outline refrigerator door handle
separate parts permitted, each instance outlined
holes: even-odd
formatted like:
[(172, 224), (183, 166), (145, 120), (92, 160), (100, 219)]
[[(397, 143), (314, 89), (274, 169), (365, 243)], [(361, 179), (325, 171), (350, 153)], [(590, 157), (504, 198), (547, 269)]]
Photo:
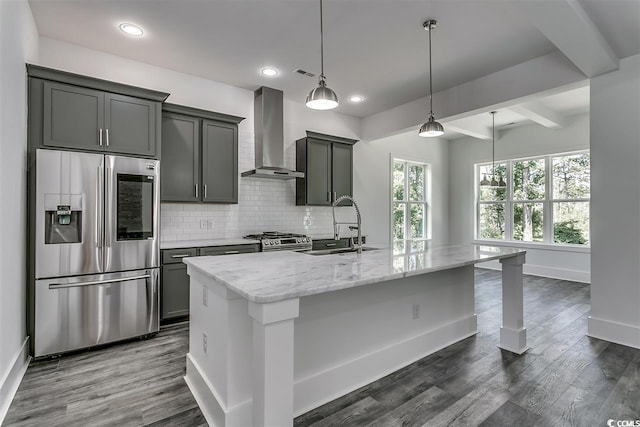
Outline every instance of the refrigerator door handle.
[(112, 238), (111, 234), (112, 232), (112, 221), (114, 221), (113, 215), (117, 215), (117, 212), (112, 211), (112, 206), (114, 202), (113, 198), (111, 186), (113, 184), (112, 177), (113, 170), (110, 168), (106, 168), (106, 176), (104, 188), (105, 196), (108, 200), (106, 205), (110, 212), (106, 212), (110, 219), (105, 218), (104, 225), (104, 229), (105, 239), (104, 246), (108, 248), (111, 246)]
[(49, 289), (60, 289), (76, 287), (84, 286), (97, 285), (130, 281), (145, 279), (149, 279), (151, 276), (150, 274), (146, 274), (137, 276), (104, 280), (88, 281), (84, 282), (62, 283), (55, 283), (49, 284)]
[(102, 166), (98, 166), (97, 171), (96, 196), (96, 231), (97, 235), (96, 242), (97, 242), (96, 246), (101, 249), (104, 244), (104, 232), (103, 228), (104, 216), (104, 172)]

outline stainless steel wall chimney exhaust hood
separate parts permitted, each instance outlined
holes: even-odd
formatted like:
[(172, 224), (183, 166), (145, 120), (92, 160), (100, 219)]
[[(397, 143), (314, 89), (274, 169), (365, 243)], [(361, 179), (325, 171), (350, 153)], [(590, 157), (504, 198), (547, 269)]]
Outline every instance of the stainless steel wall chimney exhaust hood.
[(283, 114), (283, 91), (265, 87), (261, 87), (254, 92), (254, 122), (255, 144), (255, 169), (241, 173), (241, 177), (248, 177), (278, 179), (304, 178), (304, 173), (290, 170), (285, 168), (284, 159)]

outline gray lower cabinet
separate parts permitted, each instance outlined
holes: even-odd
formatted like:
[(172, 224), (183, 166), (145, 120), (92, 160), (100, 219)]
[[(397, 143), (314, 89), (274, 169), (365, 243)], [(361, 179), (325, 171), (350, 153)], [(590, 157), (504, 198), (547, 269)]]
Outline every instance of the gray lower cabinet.
[(238, 203), (238, 124), (243, 118), (171, 104), (164, 104), (163, 109), (162, 130), (163, 134), (162, 143), (163, 158), (171, 160), (163, 162), (161, 170), (161, 201), (169, 202)]
[[(304, 178), (296, 178), (296, 205), (318, 205), (330, 206), (337, 197), (353, 194), (353, 145), (358, 141), (351, 139), (344, 138), (307, 131), (307, 137), (296, 141), (296, 170), (306, 173)], [(344, 202), (340, 204), (349, 206), (350, 202)]]
[(30, 144), (35, 148), (44, 147), (123, 154), (158, 158), (159, 154), (161, 104), (168, 94), (31, 65), (28, 65), (29, 82)]
[(189, 277), (187, 273), (187, 266), (182, 261), (184, 258), (198, 255), (198, 248), (185, 248), (181, 249), (176, 249), (162, 250), (161, 256), (162, 262), (160, 288), (160, 301), (161, 322), (164, 322), (187, 316), (189, 313)]
[(227, 255), (245, 253), (259, 252), (260, 248), (259, 244), (252, 244), (214, 246), (208, 247), (199, 247), (176, 249), (166, 249), (161, 251), (162, 266), (161, 271), (160, 293), (161, 297), (160, 307), (161, 317), (161, 322), (164, 323), (185, 319), (189, 314), (189, 277), (187, 273), (187, 266), (182, 261), (185, 257), (200, 256), (208, 256)]

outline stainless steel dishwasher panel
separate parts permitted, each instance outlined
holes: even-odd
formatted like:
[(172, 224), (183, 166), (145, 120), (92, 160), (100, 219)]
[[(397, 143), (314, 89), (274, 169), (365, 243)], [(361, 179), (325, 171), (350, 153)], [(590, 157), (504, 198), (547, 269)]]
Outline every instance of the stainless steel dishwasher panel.
[(55, 354), (157, 332), (159, 328), (158, 268), (125, 272), (40, 280), (36, 281), (35, 292), (35, 314), (34, 353), (36, 357)]

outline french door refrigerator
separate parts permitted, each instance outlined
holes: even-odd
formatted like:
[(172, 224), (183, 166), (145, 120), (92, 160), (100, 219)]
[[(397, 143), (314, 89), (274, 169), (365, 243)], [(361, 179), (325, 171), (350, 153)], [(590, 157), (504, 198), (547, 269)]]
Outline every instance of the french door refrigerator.
[(158, 295), (159, 251), (159, 162), (155, 160), (76, 152), (37, 149), (35, 162), (35, 206), (31, 214), (34, 228), (33, 239), (32, 283), (30, 301), (30, 328), (32, 354), (36, 357), (55, 354), (157, 332), (159, 327)]

